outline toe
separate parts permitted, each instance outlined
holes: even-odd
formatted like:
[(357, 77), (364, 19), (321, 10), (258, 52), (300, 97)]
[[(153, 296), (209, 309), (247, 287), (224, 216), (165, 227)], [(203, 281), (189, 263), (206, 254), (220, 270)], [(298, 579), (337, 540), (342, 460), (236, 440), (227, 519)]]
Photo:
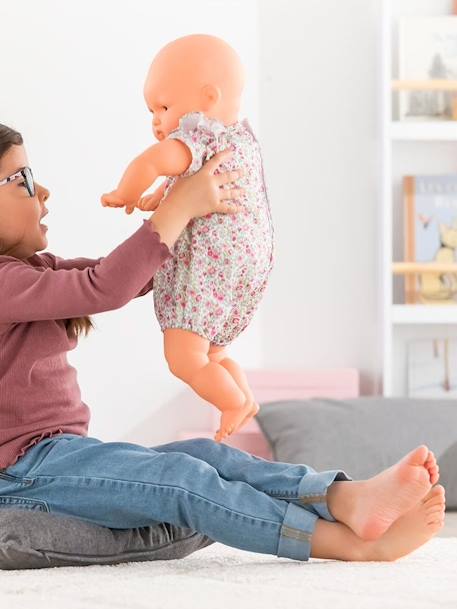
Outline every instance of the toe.
[(425, 465), (429, 451), (428, 447), (425, 445), (420, 445), (407, 454), (407, 459), (409, 463), (416, 465)]
[(436, 459), (434, 454), (433, 451), (429, 451), (425, 464), (427, 467), (436, 465)]
[(435, 500), (436, 501), (437, 499), (441, 501), (444, 500), (445, 490), (443, 486), (441, 485), (435, 485), (437, 486), (433, 486), (430, 490), (425, 496), (422, 501), (423, 503), (427, 502), (431, 500)]

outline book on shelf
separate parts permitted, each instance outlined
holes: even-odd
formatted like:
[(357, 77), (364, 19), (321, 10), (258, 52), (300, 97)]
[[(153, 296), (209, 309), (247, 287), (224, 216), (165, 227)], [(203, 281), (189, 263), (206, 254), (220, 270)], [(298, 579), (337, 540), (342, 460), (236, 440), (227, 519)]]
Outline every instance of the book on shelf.
[[(404, 218), (404, 257), (406, 262), (437, 263), (456, 263), (457, 259), (457, 174), (448, 174), (444, 175), (420, 175), (403, 177)], [(453, 305), (457, 304), (457, 273), (449, 272), (441, 273), (426, 272), (406, 274), (404, 279), (405, 295), (405, 304)]]
[[(399, 79), (403, 81), (457, 80), (457, 14), (446, 16), (416, 16), (400, 17), (398, 21), (398, 69)], [(421, 90), (399, 91), (398, 105), (399, 121), (432, 121), (457, 120), (457, 97), (455, 92), (443, 90)]]
[(407, 350), (407, 396), (412, 397), (429, 397), (457, 399), (457, 340), (448, 338), (432, 338), (430, 339), (416, 339), (408, 341)]

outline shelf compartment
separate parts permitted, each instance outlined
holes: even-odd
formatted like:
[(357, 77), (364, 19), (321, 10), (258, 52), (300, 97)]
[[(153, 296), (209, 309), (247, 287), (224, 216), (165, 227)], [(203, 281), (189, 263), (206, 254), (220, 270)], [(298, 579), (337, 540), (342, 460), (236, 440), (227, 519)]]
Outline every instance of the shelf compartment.
[(390, 125), (390, 140), (399, 141), (457, 141), (457, 121), (452, 120), (428, 121), (412, 121), (392, 121)]
[(391, 321), (396, 324), (457, 324), (457, 301), (454, 305), (450, 304), (446, 305), (419, 305), (400, 305), (396, 304), (391, 306)]

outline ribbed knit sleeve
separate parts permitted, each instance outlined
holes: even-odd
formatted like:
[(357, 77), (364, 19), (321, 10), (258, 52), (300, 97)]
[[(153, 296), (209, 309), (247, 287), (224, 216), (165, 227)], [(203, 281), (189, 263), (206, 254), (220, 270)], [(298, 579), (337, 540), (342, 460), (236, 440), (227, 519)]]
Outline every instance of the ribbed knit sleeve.
[[(83, 269), (96, 266), (104, 257), (94, 259), (85, 257), (69, 258), (62, 258), (50, 252), (43, 252), (34, 256), (40, 259), (55, 270), (76, 268)], [(153, 277), (151, 277), (146, 284), (134, 298), (145, 295), (153, 289)]]
[(58, 269), (32, 266), (19, 259), (9, 256), (0, 256), (0, 323), (22, 322), (55, 319), (64, 319), (89, 315), (119, 308), (143, 291), (146, 285), (165, 259), (172, 255), (167, 245), (160, 241), (160, 235), (150, 220), (143, 220), (143, 224), (130, 236), (105, 257), (101, 258), (97, 264), (83, 268), (62, 268)]

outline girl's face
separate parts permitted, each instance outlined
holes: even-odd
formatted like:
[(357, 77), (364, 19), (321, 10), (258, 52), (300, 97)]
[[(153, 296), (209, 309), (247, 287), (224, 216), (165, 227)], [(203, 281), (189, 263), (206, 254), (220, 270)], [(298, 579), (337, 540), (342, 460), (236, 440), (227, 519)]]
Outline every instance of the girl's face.
[[(47, 247), (46, 226), (39, 223), (40, 219), (49, 212), (45, 207), (45, 202), (50, 194), (47, 189), (35, 182), (35, 196), (30, 198), (22, 176), (16, 179), (0, 186), (0, 254), (13, 256), (17, 258), (24, 259)], [(0, 160), (0, 181), (16, 172), (22, 168), (28, 166), (28, 161), (24, 145), (13, 145)]]

